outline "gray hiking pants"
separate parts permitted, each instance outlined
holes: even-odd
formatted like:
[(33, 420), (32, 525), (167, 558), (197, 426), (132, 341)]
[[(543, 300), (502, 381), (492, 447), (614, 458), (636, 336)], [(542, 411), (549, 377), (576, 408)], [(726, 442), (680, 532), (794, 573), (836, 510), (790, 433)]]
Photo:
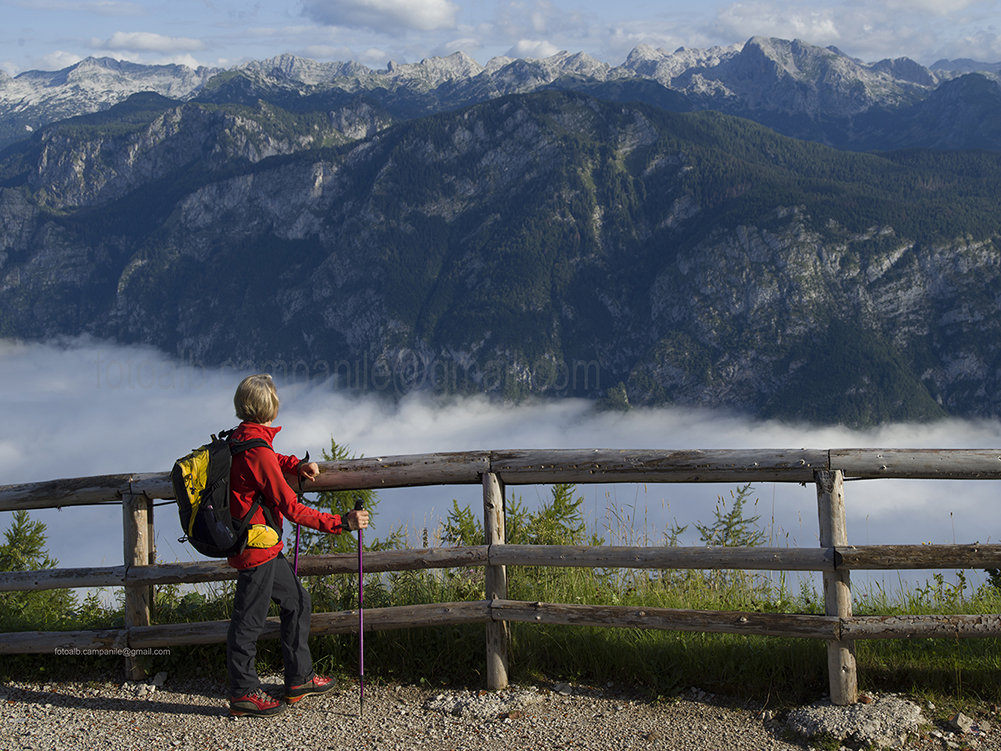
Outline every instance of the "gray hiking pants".
[(233, 612), (228, 631), (227, 644), (227, 663), (232, 697), (248, 695), (260, 686), (255, 664), (257, 640), (265, 625), (270, 602), (274, 601), (280, 607), (280, 635), (286, 688), (309, 682), (314, 675), (308, 642), (311, 616), (311, 602), (309, 594), (302, 586), (285, 556), (280, 554), (276, 558), (258, 566), (240, 571), (237, 580)]

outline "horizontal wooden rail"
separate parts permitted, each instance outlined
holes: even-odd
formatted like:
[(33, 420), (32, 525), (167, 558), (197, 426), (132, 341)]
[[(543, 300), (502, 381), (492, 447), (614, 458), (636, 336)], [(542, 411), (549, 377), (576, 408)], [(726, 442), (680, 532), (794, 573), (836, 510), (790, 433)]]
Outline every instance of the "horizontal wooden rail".
[[(547, 625), (631, 628), (813, 639), (976, 638), (1001, 636), (1001, 615), (946, 615), (856, 616), (844, 619), (823, 615), (717, 611), (516, 601), (499, 599), (370, 609), (365, 610), (365, 629), (373, 631), (483, 623), (497, 621)], [(14, 632), (0, 635), (0, 654), (78, 652), (118, 653), (167, 647), (226, 642), (229, 620), (221, 621), (141, 626), (128, 629), (86, 630), (59, 632)], [(358, 632), (357, 610), (312, 614), (311, 634), (315, 636)], [(271, 639), (279, 636), (279, 618), (269, 618), (261, 637)]]
[[(94, 505), (104, 503), (120, 503), (123, 493), (127, 493), (132, 476), (119, 474), (56, 480), (34, 483), (0, 486), (0, 511), (25, 510), (43, 508), (57, 508), (80, 505)], [(173, 499), (173, 490), (169, 496)]]
[[(936, 569), (949, 568), (1001, 568), (1001, 545), (925, 545), (857, 546), (833, 548), (703, 547), (673, 547), (486, 545), (481, 546), (377, 551), (366, 553), (365, 568), (370, 573), (411, 570), (489, 566), (523, 566), (661, 569), (804, 571)], [(74, 569), (51, 569), (22, 572), (0, 572), (0, 592), (136, 585), (161, 585), (235, 580), (237, 572), (224, 561), (197, 561), (139, 566)], [(358, 563), (356, 554), (301, 556), (298, 567), (300, 576), (317, 576), (358, 572)]]
[[(223, 560), (212, 560), (136, 566), (77, 569), (53, 569), (24, 572), (0, 572), (0, 592), (111, 586), (187, 584), (235, 580), (239, 572)], [(367, 573), (427, 569), (481, 566), (488, 564), (488, 546), (474, 546), (412, 550), (372, 551), (365, 554), (365, 569)], [(358, 560), (356, 554), (301, 556), (298, 570), (299, 576), (316, 576), (334, 574), (358, 573)]]
[(0, 634), (0, 654), (40, 654), (45, 653), (56, 654), (63, 650), (94, 650), (107, 651), (128, 649), (128, 631), (123, 629), (105, 629), (103, 630), (84, 630), (57, 632), (25, 631)]
[[(35, 653), (55, 653), (60, 651), (87, 650), (112, 653), (125, 651), (202, 644), (225, 643), (230, 621), (218, 621), (140, 626), (126, 629), (54, 632), (19, 632), (0, 634), (0, 654)], [(481, 601), (365, 609), (365, 631), (389, 630), (427, 626), (454, 625), (489, 622), (492, 618), (489, 602)], [(313, 613), (311, 621), (311, 636), (358, 632), (358, 610), (325, 613)], [(279, 637), (280, 622), (278, 617), (269, 617), (261, 638), (273, 639)]]
[(688, 450), (678, 451), (644, 450), (571, 449), (567, 450), (525, 450), (492, 452), (490, 467), (507, 484), (527, 484), (627, 482), (672, 483), (711, 482), (812, 482), (814, 471), (828, 467), (828, 452), (823, 450)]
[[(364, 615), (365, 631), (391, 630), (424, 626), (457, 625), (467, 623), (484, 623), (492, 619), (487, 601), (476, 601), (440, 604), (433, 604), (366, 609)], [(128, 640), (130, 648), (148, 648), (225, 642), (230, 621), (157, 625), (135, 628), (130, 631)], [(357, 633), (359, 620), (357, 610), (312, 614), (310, 632), (312, 636), (345, 633)], [(262, 638), (278, 638), (280, 625), (277, 617), (267, 618), (267, 626), (262, 634)]]
[(995, 544), (938, 545), (929, 544), (925, 545), (883, 545), (838, 547), (835, 554), (836, 568), (852, 570), (908, 570), (962, 568), (1001, 568), (1001, 545)]
[(829, 640), (837, 637), (840, 619), (831, 616), (719, 611), (710, 611), (573, 604), (534, 603), (496, 600), (490, 605), (495, 618), (500, 620), (539, 624), (638, 628), (770, 636), (800, 637)]
[(976, 615), (957, 614), (953, 615), (856, 616), (844, 620), (841, 625), (842, 639), (957, 638), (1001, 637), (1001, 615), (996, 614)]
[[(483, 474), (494, 473), (507, 485), (567, 483), (677, 483), (812, 482), (816, 470), (841, 470), (847, 478), (1001, 479), (1001, 449), (836, 449), (690, 450), (534, 449), (441, 453), (364, 458), (320, 463), (321, 475), (307, 487), (308, 492), (431, 485), (478, 484)], [(168, 472), (109, 475), (0, 486), (0, 511), (118, 502), (124, 494), (143, 494), (150, 498), (169, 500), (174, 496)]]
[(49, 590), (58, 589), (114, 587), (125, 586), (127, 570), (125, 566), (112, 567), (65, 569), (49, 569), (33, 571), (0, 572), (0, 592)]
[(1001, 450), (995, 449), (831, 449), (830, 454), (830, 469), (841, 469), (846, 477), (861, 478), (934, 479), (975, 480), (1001, 479)]
[(702, 569), (709, 570), (732, 569), (816, 571), (834, 570), (834, 551), (830, 549), (769, 548), (761, 547), (690, 547), (552, 546), (518, 545), (507, 544), (502, 546), (492, 546), (489, 555), (489, 565), (563, 567), (671, 569)]

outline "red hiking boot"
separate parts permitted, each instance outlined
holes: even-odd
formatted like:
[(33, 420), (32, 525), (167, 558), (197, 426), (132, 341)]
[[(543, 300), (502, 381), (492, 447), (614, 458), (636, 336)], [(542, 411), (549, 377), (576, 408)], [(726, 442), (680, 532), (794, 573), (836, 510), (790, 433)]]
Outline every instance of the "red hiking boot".
[(249, 694), (239, 697), (230, 697), (230, 714), (234, 716), (244, 716), (267, 717), (275, 716), (285, 711), (286, 705), (278, 701), (259, 688)]
[(335, 688), (337, 683), (335, 678), (316, 675), (309, 682), (296, 686), (286, 687), (284, 699), (290, 704), (294, 703), (309, 695), (318, 695), (327, 693)]

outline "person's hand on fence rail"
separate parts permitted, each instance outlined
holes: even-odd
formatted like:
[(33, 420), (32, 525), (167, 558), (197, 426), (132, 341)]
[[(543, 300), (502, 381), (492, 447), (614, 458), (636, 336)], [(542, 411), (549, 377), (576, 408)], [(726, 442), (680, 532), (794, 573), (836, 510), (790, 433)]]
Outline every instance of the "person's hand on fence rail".
[(318, 464), (315, 462), (303, 463), (299, 469), (300, 477), (305, 480), (312, 481), (318, 476), (320, 472)]

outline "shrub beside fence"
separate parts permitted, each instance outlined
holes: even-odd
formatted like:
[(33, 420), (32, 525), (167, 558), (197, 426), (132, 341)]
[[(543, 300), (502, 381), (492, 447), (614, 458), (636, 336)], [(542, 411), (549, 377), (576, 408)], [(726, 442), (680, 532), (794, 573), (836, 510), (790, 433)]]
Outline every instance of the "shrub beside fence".
[[(485, 568), (485, 600), (365, 610), (365, 629), (377, 630), (475, 623), (486, 624), (487, 688), (500, 689), (508, 684), (508, 623), (604, 626), (808, 638), (827, 641), (831, 700), (837, 704), (854, 704), (858, 694), (853, 642), (860, 639), (1001, 636), (1001, 615), (853, 616), (850, 571), (959, 568), (1001, 568), (1001, 545), (935, 545), (847, 546), (844, 478), (1001, 479), (1001, 450), (876, 450), (586, 450), (486, 451), (379, 457), (320, 463), (321, 473), (309, 491), (349, 490), (432, 485), (476, 484), (482, 486), (485, 541), (481, 546), (367, 552), (365, 572), (468, 567)], [(719, 547), (715, 548), (505, 545), (505, 486), (510, 485), (621, 483), (723, 483), (792, 482), (816, 486), (820, 548)], [(125, 626), (120, 629), (0, 634), (0, 654), (99, 649), (130, 651), (178, 645), (225, 642), (228, 621), (156, 625), (149, 618), (152, 586), (233, 580), (237, 573), (223, 561), (155, 563), (153, 500), (174, 500), (168, 472), (155, 474), (111, 475), (0, 487), (0, 511), (120, 502), (123, 510), (123, 566), (0, 573), (0, 591), (95, 587), (125, 587)], [(787, 571), (816, 571), (822, 574), (825, 615), (689, 610), (514, 601), (507, 599), (507, 566)], [(300, 558), (299, 573), (305, 576), (358, 572), (355, 555), (325, 555)], [(358, 631), (357, 611), (312, 614), (313, 635)], [(141, 661), (127, 656), (127, 668), (132, 678), (142, 677)], [(271, 619), (265, 637), (277, 637), (277, 619)]]

